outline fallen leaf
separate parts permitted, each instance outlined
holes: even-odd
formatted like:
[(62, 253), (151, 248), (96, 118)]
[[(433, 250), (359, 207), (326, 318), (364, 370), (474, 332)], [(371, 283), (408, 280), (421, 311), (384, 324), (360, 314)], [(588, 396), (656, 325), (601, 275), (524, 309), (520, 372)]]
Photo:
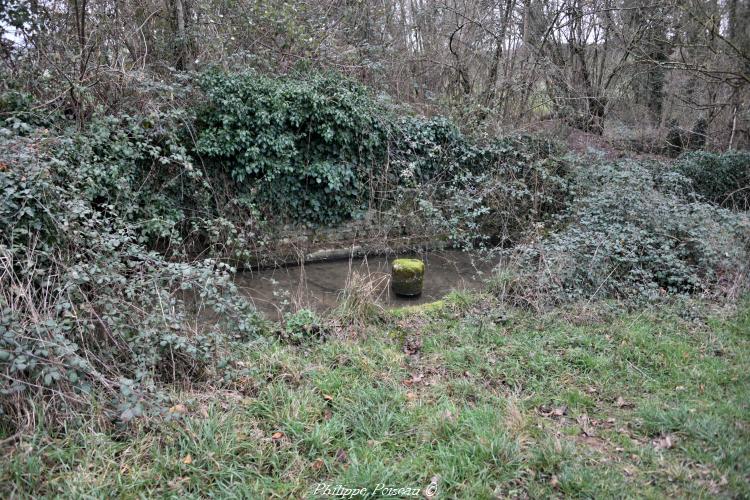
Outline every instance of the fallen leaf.
[(186, 414), (188, 410), (184, 404), (177, 404), (169, 408), (169, 413), (174, 414), (178, 413), (181, 414)]
[(581, 428), (582, 433), (587, 436), (592, 437), (596, 435), (590, 420), (587, 414), (582, 414), (576, 419)]
[(182, 461), (184, 464), (188, 465), (192, 464), (193, 460), (192, 456), (189, 454), (185, 456)]
[(338, 462), (343, 463), (347, 463), (348, 461), (348, 456), (345, 450), (341, 449), (338, 449), (336, 453), (335, 457)]
[(409, 355), (413, 355), (418, 353), (421, 349), (422, 345), (421, 339), (417, 337), (408, 337), (405, 341), (403, 350), (405, 354)]
[(412, 401), (415, 399), (416, 399), (416, 395), (412, 392), (407, 392), (406, 395), (407, 400)]
[(554, 408), (552, 412), (553, 416), (559, 417), (567, 414), (567, 410), (568, 410), (567, 406), (564, 406), (560, 407)]
[(627, 402), (620, 396), (615, 400), (615, 405), (619, 408), (633, 408), (634, 404)]
[(656, 439), (652, 441), (653, 446), (657, 449), (670, 449), (673, 445), (673, 441), (671, 435), (666, 435)]
[(330, 402), (334, 400), (333, 396), (327, 394), (323, 394), (323, 398), (324, 400)]
[(311, 464), (311, 468), (316, 471), (321, 469), (324, 465), (324, 461), (320, 458), (318, 458)]
[(272, 439), (275, 440), (279, 440), (283, 438), (284, 437), (284, 433), (282, 432), (276, 432), (272, 434)]
[(561, 417), (567, 414), (568, 408), (565, 406), (550, 408), (542, 404), (537, 410), (540, 415), (547, 417)]

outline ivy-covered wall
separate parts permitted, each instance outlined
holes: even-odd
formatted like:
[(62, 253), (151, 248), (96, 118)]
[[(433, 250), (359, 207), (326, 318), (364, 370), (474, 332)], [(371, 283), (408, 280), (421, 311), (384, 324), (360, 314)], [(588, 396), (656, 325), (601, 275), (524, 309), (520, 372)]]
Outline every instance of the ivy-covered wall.
[(333, 224), (357, 215), (364, 207), (369, 180), (385, 161), (387, 130), (382, 120), (385, 115), (361, 85), (330, 75), (318, 75), (305, 79), (283, 79), (266, 77), (254, 73), (238, 74), (209, 73), (202, 78), (201, 85), (207, 97), (207, 105), (199, 112), (198, 123), (199, 135), (195, 152), (211, 162), (215, 168), (228, 170), (240, 191), (252, 193), (253, 197), (269, 214), (282, 215), (289, 219), (319, 224)]

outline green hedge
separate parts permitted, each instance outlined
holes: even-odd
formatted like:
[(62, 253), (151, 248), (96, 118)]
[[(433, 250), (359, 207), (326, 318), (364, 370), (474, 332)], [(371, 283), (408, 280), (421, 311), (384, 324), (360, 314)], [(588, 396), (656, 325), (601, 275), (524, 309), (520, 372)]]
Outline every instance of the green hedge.
[(723, 153), (713, 153), (702, 151), (697, 151), (683, 155), (676, 163), (676, 170), (692, 180), (695, 191), (710, 201), (726, 207), (746, 210), (750, 209), (750, 151), (731, 151)]

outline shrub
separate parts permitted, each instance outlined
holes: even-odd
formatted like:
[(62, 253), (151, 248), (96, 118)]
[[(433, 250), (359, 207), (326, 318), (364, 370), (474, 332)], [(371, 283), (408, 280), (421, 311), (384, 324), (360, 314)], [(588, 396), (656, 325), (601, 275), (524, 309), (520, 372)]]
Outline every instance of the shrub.
[(291, 314), (287, 314), (284, 321), (284, 327), (282, 332), (282, 338), (293, 344), (303, 344), (322, 337), (325, 333), (322, 325), (319, 319), (315, 313), (308, 309), (301, 309), (296, 312)]
[[(503, 283), (505, 293), (511, 293), (519, 303), (541, 304), (606, 297), (635, 301), (648, 300), (667, 294), (736, 294), (747, 284), (748, 258), (750, 254), (750, 219), (743, 214), (738, 214), (698, 201), (690, 189), (688, 180), (673, 172), (663, 173), (654, 165), (631, 161), (615, 164), (597, 165), (582, 169), (574, 181), (576, 194), (568, 209), (559, 219), (560, 229), (546, 234), (546, 228), (539, 228), (531, 241), (505, 253), (506, 261)], [(508, 269), (514, 269), (513, 279), (508, 279)]]
[(279, 216), (283, 219), (319, 224), (332, 224), (350, 218), (359, 211), (368, 192), (365, 183), (370, 178), (373, 165), (384, 164), (386, 136), (378, 108), (362, 86), (338, 77), (316, 75), (303, 79), (265, 77), (254, 73), (236, 74), (211, 73), (203, 76), (201, 84), (209, 100), (199, 116), (199, 133), (196, 151), (213, 162), (216, 169), (227, 168), (241, 193), (249, 193), (259, 206), (264, 207), (268, 216)]
[(750, 151), (731, 151), (719, 154), (702, 151), (686, 153), (675, 163), (675, 170), (690, 179), (696, 192), (708, 200), (725, 207), (744, 210), (750, 209)]
[(402, 117), (395, 121), (391, 138), (392, 145), (390, 156), (393, 172), (390, 180), (395, 184), (413, 187), (428, 182), (449, 181), (462, 169), (468, 168), (467, 158), (471, 145), (452, 122), (443, 117), (428, 119), (416, 117)]
[(33, 126), (47, 125), (49, 120), (42, 113), (33, 111), (34, 100), (30, 94), (23, 92), (13, 90), (9, 90), (4, 92), (0, 92), (0, 127), (6, 128), (20, 134), (25, 134), (33, 130)]
[[(150, 188), (149, 172), (160, 179), (158, 166), (167, 171), (189, 169), (179, 150), (163, 149), (145, 136), (129, 134), (131, 128), (98, 126), (88, 134), (72, 137), (38, 129), (26, 137), (0, 137), (0, 227), (0, 374), (0, 409), (16, 426), (35, 421), (34, 412), (44, 411), (38, 419), (52, 422), (76, 418), (75, 409), (88, 411), (92, 395), (103, 402), (110, 415), (125, 421), (151, 410), (158, 411), (162, 383), (183, 380), (219, 380), (232, 374), (226, 370), (230, 343), (258, 333), (259, 323), (254, 310), (239, 296), (230, 279), (232, 269), (211, 259), (190, 262), (173, 262), (144, 245), (154, 241), (154, 227), (171, 235), (171, 228), (180, 220), (179, 203)], [(159, 184), (168, 193), (170, 185)]]
[(682, 151), (684, 147), (684, 135), (676, 119), (671, 119), (668, 123), (668, 129), (665, 141), (665, 153), (672, 157), (677, 157)]
[(689, 148), (693, 150), (701, 150), (705, 147), (708, 131), (708, 122), (705, 118), (701, 117), (696, 120), (690, 133)]
[(566, 178), (569, 169), (568, 162), (561, 158), (562, 150), (557, 144), (539, 137), (523, 136), (496, 140), (482, 146), (462, 138), (454, 142), (454, 156), (448, 163), (442, 162), (443, 170), (431, 169), (435, 174), (430, 178), (422, 177), (421, 182), (413, 187), (402, 185), (395, 195), (396, 200), (393, 218), (404, 214), (405, 223), (415, 219), (424, 233), (444, 236), (455, 246), (471, 247), (490, 242), (506, 245), (517, 240), (530, 224), (546, 219), (564, 207), (568, 191)]

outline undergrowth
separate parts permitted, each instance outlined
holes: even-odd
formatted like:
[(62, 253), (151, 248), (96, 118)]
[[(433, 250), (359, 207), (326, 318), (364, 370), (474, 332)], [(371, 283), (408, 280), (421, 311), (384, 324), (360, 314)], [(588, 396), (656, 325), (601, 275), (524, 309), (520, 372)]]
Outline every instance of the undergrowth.
[(630, 303), (640, 303), (674, 295), (696, 295), (721, 301), (734, 300), (747, 290), (750, 255), (750, 217), (744, 212), (730, 211), (705, 201), (693, 191), (690, 180), (658, 163), (622, 161), (617, 163), (596, 163), (579, 169), (570, 181), (573, 194), (567, 207), (547, 226), (540, 224), (533, 228), (526, 242), (503, 252), (504, 259), (493, 281), (497, 293), (517, 304), (538, 309), (566, 302), (611, 298)]
[(230, 390), (174, 392), (175, 405), (164, 415), (139, 419), (136, 434), (125, 440), (118, 433), (71, 430), (57, 437), (41, 430), (24, 438), (0, 460), (0, 488), (4, 495), (60, 496), (315, 497), (320, 484), (374, 490), (379, 486), (416, 489), (420, 497), (433, 482), (440, 498), (549, 497), (743, 497), (748, 495), (750, 414), (748, 410), (750, 310), (746, 302), (732, 315), (694, 301), (688, 304), (701, 313), (689, 320), (681, 319), (686, 302), (623, 313), (600, 301), (537, 315), (477, 296), (457, 294), (436, 305), (397, 313), (367, 337), (292, 344), (268, 336), (247, 343), (238, 355), (247, 369), (241, 384)]

